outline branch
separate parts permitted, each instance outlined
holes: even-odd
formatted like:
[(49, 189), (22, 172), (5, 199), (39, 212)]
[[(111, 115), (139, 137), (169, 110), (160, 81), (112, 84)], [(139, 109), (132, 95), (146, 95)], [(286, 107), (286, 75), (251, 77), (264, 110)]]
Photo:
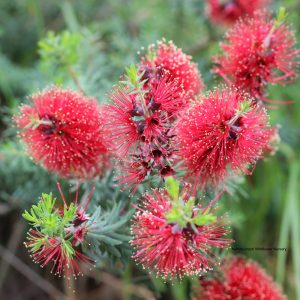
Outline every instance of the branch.
[(77, 75), (75, 71), (71, 66), (67, 66), (67, 70), (70, 76), (80, 92), (84, 95), (85, 95), (85, 93), (81, 85)]

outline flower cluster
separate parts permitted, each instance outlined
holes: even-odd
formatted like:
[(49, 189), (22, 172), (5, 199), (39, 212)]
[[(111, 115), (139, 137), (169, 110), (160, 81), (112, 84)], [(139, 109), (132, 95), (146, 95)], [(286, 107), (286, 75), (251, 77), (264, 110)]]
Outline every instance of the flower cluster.
[(47, 170), (58, 173), (60, 176), (69, 178), (80, 177), (86, 178), (101, 174), (107, 165), (108, 152), (103, 143), (103, 133), (99, 109), (97, 102), (93, 99), (85, 97), (78, 93), (56, 87), (52, 87), (32, 96), (30, 105), (23, 105), (20, 110), (20, 114), (15, 118), (18, 126), (21, 129), (20, 136), (27, 146), (28, 151), (35, 161), (41, 163)]
[(150, 74), (154, 72), (156, 68), (162, 68), (168, 71), (173, 78), (177, 78), (180, 84), (182, 84), (185, 91), (189, 93), (192, 96), (198, 94), (204, 87), (201, 77), (196, 64), (191, 61), (191, 57), (182, 52), (182, 50), (176, 47), (172, 41), (167, 42), (164, 40), (157, 42), (157, 45), (153, 44), (149, 46), (145, 56), (141, 61), (141, 70), (145, 70), (146, 74)]
[[(20, 130), (20, 135), (34, 161), (40, 163), (48, 170), (66, 178), (91, 178), (102, 174), (109, 164), (111, 152), (119, 162), (121, 174), (118, 178), (120, 184), (134, 192), (140, 184), (151, 177), (162, 179), (166, 184), (166, 189), (154, 189), (143, 195), (143, 201), (133, 219), (131, 230), (135, 261), (164, 279), (180, 279), (184, 276), (201, 275), (218, 264), (219, 258), (214, 252), (214, 248), (227, 248), (233, 241), (226, 237), (229, 232), (223, 217), (218, 218), (213, 207), (221, 193), (206, 205), (195, 197), (198, 187), (202, 190), (209, 188), (217, 190), (234, 174), (251, 174), (258, 160), (266, 153), (274, 153), (279, 138), (277, 128), (270, 128), (267, 112), (261, 101), (266, 101), (266, 88), (269, 83), (284, 84), (296, 77), (297, 58), (300, 52), (296, 48), (293, 34), (284, 22), (284, 11), (280, 12), (276, 20), (272, 20), (266, 12), (261, 11), (254, 13), (255, 9), (266, 4), (269, 0), (253, 1), (213, 1), (209, 2), (211, 17), (216, 20), (230, 22), (242, 15), (249, 14), (246, 18), (237, 22), (222, 45), (224, 53), (214, 58), (216, 65), (213, 71), (223, 77), (230, 87), (222, 86), (204, 95), (200, 95), (204, 87), (197, 65), (172, 42), (161, 41), (149, 46), (139, 65), (129, 67), (119, 83), (110, 94), (111, 103), (99, 106), (95, 100), (69, 90), (53, 87), (32, 96), (30, 105), (23, 105), (15, 119)], [(102, 243), (107, 243), (113, 254), (120, 257), (122, 252), (112, 246), (117, 245), (121, 248), (128, 237), (113, 231), (128, 222), (125, 217), (114, 225), (111, 220), (119, 217), (117, 209), (112, 209), (113, 213), (100, 216), (100, 206), (91, 218), (86, 212), (91, 193), (85, 205), (78, 205), (78, 188), (74, 202), (67, 204), (59, 184), (63, 207), (59, 207), (51, 194), (43, 194), (39, 202), (22, 215), (34, 227), (29, 230), (26, 245), (34, 261), (43, 267), (52, 263), (52, 273), (68, 277), (80, 275), (80, 263), (93, 264), (93, 260), (80, 251), (87, 242), (87, 237), (94, 237), (93, 248), (102, 248)], [(223, 262), (224, 282), (219, 279), (202, 279), (199, 299), (284, 299), (280, 292), (265, 273), (254, 263), (237, 258)], [(184, 166), (186, 183), (180, 192), (180, 183), (172, 178), (178, 165)]]
[(207, 0), (207, 12), (209, 17), (213, 22), (221, 24), (232, 24), (237, 21), (240, 17), (245, 16), (252, 16), (256, 10), (266, 7), (271, 0), (250, 0), (252, 1), (246, 0)]
[(182, 115), (177, 128), (178, 141), (180, 141), (179, 150), (179, 154), (184, 160), (188, 175), (197, 183), (199, 182), (202, 188), (210, 186), (216, 187), (219, 183), (223, 183), (231, 170), (248, 174), (252, 172), (247, 168), (251, 165), (254, 166), (256, 162), (262, 155), (263, 150), (267, 148), (274, 131), (268, 127), (268, 117), (264, 108), (259, 105), (253, 103), (252, 99), (245, 93), (233, 88), (221, 87), (203, 97), (200, 102), (194, 105)]
[(151, 72), (141, 71), (132, 65), (127, 71), (123, 85), (118, 87), (111, 93), (110, 97), (112, 104), (103, 106), (103, 117), (105, 120), (105, 128), (107, 143), (120, 159), (122, 163), (122, 169), (123, 175), (119, 176), (120, 183), (130, 188), (134, 191), (137, 187), (147, 176), (157, 174), (160, 178), (174, 174), (173, 165), (173, 161), (175, 157), (176, 141), (173, 130), (173, 126), (174, 122), (182, 108), (186, 106), (189, 100), (189, 93), (187, 93), (177, 79), (173, 77), (168, 71), (160, 68), (153, 68)]
[(212, 300), (210, 299), (219, 300), (228, 299), (235, 300), (239, 299), (276, 300), (283, 300), (287, 298), (285, 297), (269, 275), (267, 275), (263, 269), (256, 263), (250, 260), (246, 260), (242, 257), (235, 256), (230, 259), (224, 259), (221, 266), (222, 277), (218, 278), (206, 279), (204, 278), (200, 280), (201, 287), (196, 288), (195, 293), (195, 299), (200, 300)]
[(72, 276), (76, 277), (81, 274), (79, 266), (80, 261), (91, 265), (94, 261), (82, 253), (79, 249), (82, 244), (86, 243), (85, 237), (89, 226), (89, 216), (86, 211), (91, 196), (92, 190), (85, 206), (78, 204), (78, 189), (77, 189), (75, 201), (68, 205), (62, 192), (60, 185), (58, 184), (59, 189), (63, 202), (63, 208), (56, 205), (56, 199), (50, 194), (42, 194), (41, 198), (37, 205), (33, 205), (30, 211), (25, 211), (22, 216), (34, 227), (29, 230), (27, 238), (28, 241), (24, 243), (34, 261), (42, 267), (52, 263), (51, 273), (61, 276), (64, 275), (68, 280)]
[(181, 278), (186, 275), (198, 275), (212, 268), (218, 262), (218, 258), (212, 253), (212, 248), (227, 248), (232, 242), (232, 240), (224, 238), (228, 232), (223, 223), (223, 218), (217, 218), (214, 214), (215, 210), (211, 210), (211, 205), (215, 200), (205, 207), (200, 203), (196, 204), (195, 198), (189, 196), (190, 192), (186, 189), (182, 190), (182, 195), (179, 195), (179, 183), (169, 177), (167, 181), (167, 189), (159, 190), (155, 189), (150, 193), (145, 194), (143, 198), (143, 206), (138, 207), (138, 211), (135, 215), (131, 230), (133, 238), (131, 242), (135, 249), (134, 259), (144, 267), (153, 271), (159, 276), (165, 279)]
[(220, 45), (224, 53), (214, 58), (216, 65), (213, 71), (224, 78), (226, 82), (235, 86), (248, 92), (259, 101), (269, 101), (265, 97), (265, 91), (267, 84), (286, 84), (296, 77), (300, 50), (295, 47), (296, 42), (293, 33), (284, 22), (284, 11), (281, 12), (276, 19), (272, 19), (270, 15), (263, 11), (259, 11), (254, 14), (253, 18), (246, 18), (237, 22), (235, 26), (227, 33), (225, 42)]

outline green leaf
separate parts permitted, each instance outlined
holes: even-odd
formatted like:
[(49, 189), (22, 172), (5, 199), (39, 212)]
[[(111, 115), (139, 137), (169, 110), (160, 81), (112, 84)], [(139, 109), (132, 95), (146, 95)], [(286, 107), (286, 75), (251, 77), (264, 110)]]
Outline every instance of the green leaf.
[(236, 111), (238, 115), (242, 115), (250, 111), (251, 110), (252, 100), (250, 99), (245, 98), (243, 102), (240, 103), (239, 107)]
[(44, 207), (44, 211), (50, 213), (52, 212), (56, 199), (54, 197), (53, 199), (52, 193), (48, 194), (44, 193), (42, 193), (42, 200), (44, 204), (43, 207)]
[(72, 258), (75, 253), (75, 250), (74, 250), (70, 241), (62, 239), (62, 245), (65, 251), (68, 258)]
[(141, 80), (144, 74), (144, 70), (143, 72), (140, 72), (138, 67), (137, 67), (133, 64), (131, 64), (130, 67), (126, 68), (125, 81), (121, 81), (121, 83), (125, 84), (125, 86), (128, 86), (132, 88), (131, 94), (140, 94), (142, 95), (146, 93), (147, 92), (144, 88), (143, 90), (144, 83), (148, 80)]
[(195, 225), (199, 226), (208, 225), (215, 222), (217, 219), (217, 217), (212, 214), (209, 213), (209, 214), (198, 215), (192, 219), (192, 221)]
[(70, 33), (69, 31), (64, 31), (58, 34), (51, 31), (47, 33), (47, 37), (39, 41), (38, 45), (39, 47), (39, 53), (41, 57), (41, 65), (45, 70), (49, 69), (53, 69), (53, 67), (60, 68), (65, 68), (73, 65), (77, 63), (79, 59), (78, 51), (82, 36), (77, 32)]
[(26, 209), (22, 215), (23, 218), (32, 223), (37, 223), (38, 221), (36, 217), (32, 215), (30, 215), (30, 214)]
[(76, 216), (76, 211), (77, 207), (72, 203), (68, 206), (70, 207), (64, 207), (64, 217), (63, 215), (62, 225), (68, 224), (69, 223), (74, 220), (74, 219)]
[(47, 239), (47, 237), (43, 237), (45, 238), (41, 238), (37, 240), (36, 241), (31, 248), (32, 252), (36, 252), (40, 249), (43, 244)]
[(275, 25), (274, 23), (275, 28), (277, 28), (283, 24), (281, 23), (284, 23), (287, 17), (288, 13), (286, 12), (286, 8), (284, 7), (280, 7), (278, 13), (277, 12), (277, 17), (275, 21)]
[(122, 244), (122, 241), (103, 235), (92, 233), (89, 232), (88, 234), (87, 232), (88, 236), (89, 236), (99, 240), (112, 246), (118, 245)]
[(172, 176), (170, 176), (166, 178), (165, 183), (166, 188), (168, 193), (171, 197), (172, 199), (173, 200), (177, 201), (179, 196), (179, 192), (180, 186), (179, 181), (175, 180)]
[(195, 206), (195, 199), (194, 197), (190, 197), (188, 201), (185, 203), (184, 208), (184, 213), (189, 219), (192, 216), (193, 210)]
[(183, 218), (182, 214), (180, 212), (177, 207), (173, 207), (170, 211), (166, 213), (166, 218), (169, 224), (170, 223), (176, 223), (180, 222)]

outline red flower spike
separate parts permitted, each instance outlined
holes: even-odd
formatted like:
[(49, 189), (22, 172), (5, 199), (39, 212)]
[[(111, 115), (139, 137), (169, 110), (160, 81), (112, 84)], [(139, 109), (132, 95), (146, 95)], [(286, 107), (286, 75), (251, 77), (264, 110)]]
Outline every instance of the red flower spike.
[(269, 154), (270, 156), (275, 155), (278, 149), (278, 143), (279, 145), (281, 138), (280, 140), (279, 130), (279, 126), (270, 128), (269, 141), (267, 145), (263, 150), (263, 151), (265, 154)]
[(136, 156), (130, 160), (123, 163), (122, 170), (122, 175), (121, 175), (116, 178), (120, 181), (119, 182), (120, 185), (124, 185), (124, 189), (130, 189), (131, 193), (135, 193), (138, 187), (138, 185), (142, 183), (147, 177), (150, 173), (152, 169), (149, 160), (148, 162), (143, 159), (143, 157), (140, 157)]
[(94, 188), (92, 187), (88, 196), (79, 206), (77, 202), (78, 198), (78, 184), (75, 197), (75, 201), (73, 201), (70, 193), (70, 204), (67, 203), (59, 183), (57, 183), (63, 204), (61, 207), (56, 206), (56, 201), (51, 194), (43, 194), (38, 204), (29, 211), (25, 211), (23, 217), (35, 228), (28, 231), (27, 236), (27, 241), (24, 243), (35, 263), (39, 264), (42, 268), (48, 265), (52, 265), (51, 269), (51, 273), (60, 276), (64, 275), (68, 280), (72, 276), (75, 278), (82, 274), (79, 267), (82, 262), (92, 266), (95, 262), (89, 257), (79, 251), (80, 245), (87, 242), (87, 233), (91, 224), (89, 215), (86, 213), (87, 207), (92, 196)]
[(190, 101), (190, 97), (184, 88), (182, 84), (179, 79), (172, 76), (169, 71), (159, 69), (156, 73), (156, 77), (152, 78), (147, 77), (145, 73), (143, 78), (148, 79), (146, 83), (146, 88), (148, 91), (147, 98), (150, 100), (148, 105), (150, 109), (155, 110), (155, 109), (167, 112), (171, 116), (177, 116), (183, 108), (187, 107)]
[[(39, 232), (35, 230), (31, 229), (28, 233), (28, 242), (24, 243), (26, 247), (31, 254), (33, 261), (40, 265), (42, 268), (52, 262), (51, 274), (52, 273), (59, 276), (65, 275), (64, 276), (69, 279), (72, 275), (75, 278), (82, 274), (79, 267), (79, 263), (82, 262), (91, 265), (95, 262), (92, 259), (77, 250), (76, 249), (72, 257), (68, 256), (61, 238), (59, 237), (51, 237), (46, 236)], [(44, 238), (44, 242), (40, 246), (39, 251), (33, 251), (31, 247), (34, 247), (36, 243), (40, 243), (41, 238)]]
[(267, 275), (263, 269), (255, 262), (250, 260), (246, 261), (243, 257), (234, 257), (230, 259), (224, 259), (221, 268), (223, 274), (222, 278), (205, 279), (205, 278), (200, 280), (201, 287), (195, 289), (195, 300), (220, 300), (229, 299), (234, 300), (243, 299), (248, 300), (252, 299), (261, 300), (282, 300), (286, 299), (282, 292), (269, 275)]
[(272, 20), (269, 14), (260, 11), (255, 13), (253, 18), (246, 18), (240, 21), (227, 33), (225, 42), (220, 45), (224, 53), (214, 58), (216, 66), (212, 71), (224, 78), (226, 82), (244, 90), (248, 92), (258, 100), (269, 102), (264, 95), (267, 84), (285, 84), (291, 82), (297, 75), (297, 69), (300, 50), (295, 47), (296, 41), (293, 33), (284, 22), (279, 25), (277, 20)]
[[(101, 111), (103, 120), (105, 120), (105, 136), (107, 140), (107, 145), (113, 150), (117, 150), (120, 157), (126, 155), (131, 147), (136, 147), (136, 145), (141, 138), (140, 130), (138, 129), (143, 125), (132, 119), (133, 116), (138, 115), (141, 108), (136, 105), (135, 97), (129, 94), (129, 91), (116, 88), (110, 96), (112, 103), (111, 105), (104, 105)], [(142, 111), (139, 113), (142, 114)]]
[[(118, 178), (121, 184), (132, 191), (136, 190), (139, 184), (143, 182), (146, 177), (155, 173), (162, 178), (174, 173), (172, 166), (173, 161), (175, 157), (176, 142), (173, 127), (175, 121), (180, 111), (187, 106), (188, 100), (188, 96), (179, 84), (177, 79), (173, 79), (166, 71), (155, 69), (155, 76), (150, 78), (149, 73), (147, 78), (141, 79), (142, 90), (138, 92), (134, 90), (130, 91), (128, 87), (117, 87), (110, 96), (112, 103), (104, 106), (102, 111), (103, 119), (105, 123), (104, 129), (106, 138), (106, 143), (111, 150), (115, 152), (121, 163), (122, 174)], [(146, 77), (144, 73), (141, 77)]]
[(161, 70), (156, 74), (154, 79), (147, 81), (146, 88), (145, 102), (149, 111), (147, 116), (143, 110), (142, 105), (139, 99), (140, 95), (134, 94), (126, 88), (117, 88), (111, 93), (110, 98), (113, 103), (102, 107), (102, 117), (105, 124), (105, 129), (106, 143), (112, 150), (117, 151), (119, 157), (123, 157), (130, 152), (135, 152), (140, 145), (145, 143), (149, 145), (153, 143), (159, 144), (167, 141), (166, 134), (170, 127), (170, 124), (180, 111), (188, 105), (189, 98), (182, 88), (179, 84), (177, 79), (173, 79), (167, 72)]
[[(234, 171), (238, 173), (251, 174), (251, 171), (246, 167), (254, 166), (257, 160), (262, 157), (263, 150), (267, 148), (272, 132), (268, 124), (268, 117), (264, 108), (258, 105), (251, 103), (251, 99), (248, 95), (241, 91), (224, 87), (216, 90), (206, 96), (203, 96), (201, 102), (196, 104), (187, 111), (178, 122), (177, 132), (179, 143), (179, 155), (183, 158), (187, 172), (188, 177), (192, 179), (196, 183), (200, 183), (201, 188), (211, 187), (216, 188), (219, 184), (224, 182), (229, 173), (228, 166)], [(245, 111), (242, 112), (244, 106)]]
[(21, 130), (20, 136), (27, 146), (28, 151), (35, 161), (40, 163), (49, 171), (58, 173), (62, 177), (88, 178), (103, 173), (104, 168), (108, 166), (108, 153), (103, 141), (103, 134), (101, 120), (97, 102), (93, 99), (85, 97), (75, 92), (56, 87), (52, 87), (32, 96), (30, 105), (23, 105), (20, 110), (20, 114), (16, 118), (17, 125)]
[(240, 17), (245, 16), (252, 16), (256, 10), (266, 8), (270, 1), (271, 0), (250, 0), (252, 1), (246, 0), (207, 0), (207, 13), (210, 19), (215, 23), (223, 25), (224, 24), (228, 24), (226, 25), (232, 24), (237, 21)]
[[(191, 61), (192, 57), (183, 53), (181, 49), (176, 47), (172, 41), (167, 42), (163, 41), (158, 41), (156, 45), (150, 45), (148, 49), (148, 53), (146, 53), (146, 57), (141, 60), (142, 71), (146, 66), (151, 69), (151, 68), (160, 67), (168, 71), (173, 78), (177, 78), (180, 84), (182, 84), (185, 91), (191, 96), (199, 93), (204, 87), (201, 77), (196, 64)], [(146, 71), (147, 74), (147, 68)]]
[[(221, 248), (227, 248), (233, 241), (224, 237), (228, 232), (222, 224), (222, 218), (217, 219), (212, 223), (208, 225), (198, 226), (193, 227), (189, 224), (182, 228), (176, 224), (169, 223), (166, 216), (172, 207), (172, 201), (168, 193), (164, 190), (152, 190), (153, 194), (144, 194), (144, 202), (142, 207), (138, 207), (139, 211), (135, 214), (131, 232), (133, 236), (131, 243), (135, 249), (134, 260), (145, 268), (156, 273), (156, 275), (166, 279), (182, 278), (184, 276), (189, 276), (198, 275), (212, 268), (217, 263), (218, 259), (211, 250), (212, 247)], [(202, 211), (199, 205), (194, 211)]]

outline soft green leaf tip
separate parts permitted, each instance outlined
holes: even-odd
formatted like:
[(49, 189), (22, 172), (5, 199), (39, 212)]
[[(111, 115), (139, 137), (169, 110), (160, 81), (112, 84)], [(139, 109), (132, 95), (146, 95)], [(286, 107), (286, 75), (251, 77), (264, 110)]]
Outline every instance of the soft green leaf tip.
[(173, 200), (177, 201), (179, 196), (179, 192), (180, 186), (179, 181), (175, 180), (172, 176), (166, 178), (165, 183), (166, 189), (168, 193), (172, 199)]

